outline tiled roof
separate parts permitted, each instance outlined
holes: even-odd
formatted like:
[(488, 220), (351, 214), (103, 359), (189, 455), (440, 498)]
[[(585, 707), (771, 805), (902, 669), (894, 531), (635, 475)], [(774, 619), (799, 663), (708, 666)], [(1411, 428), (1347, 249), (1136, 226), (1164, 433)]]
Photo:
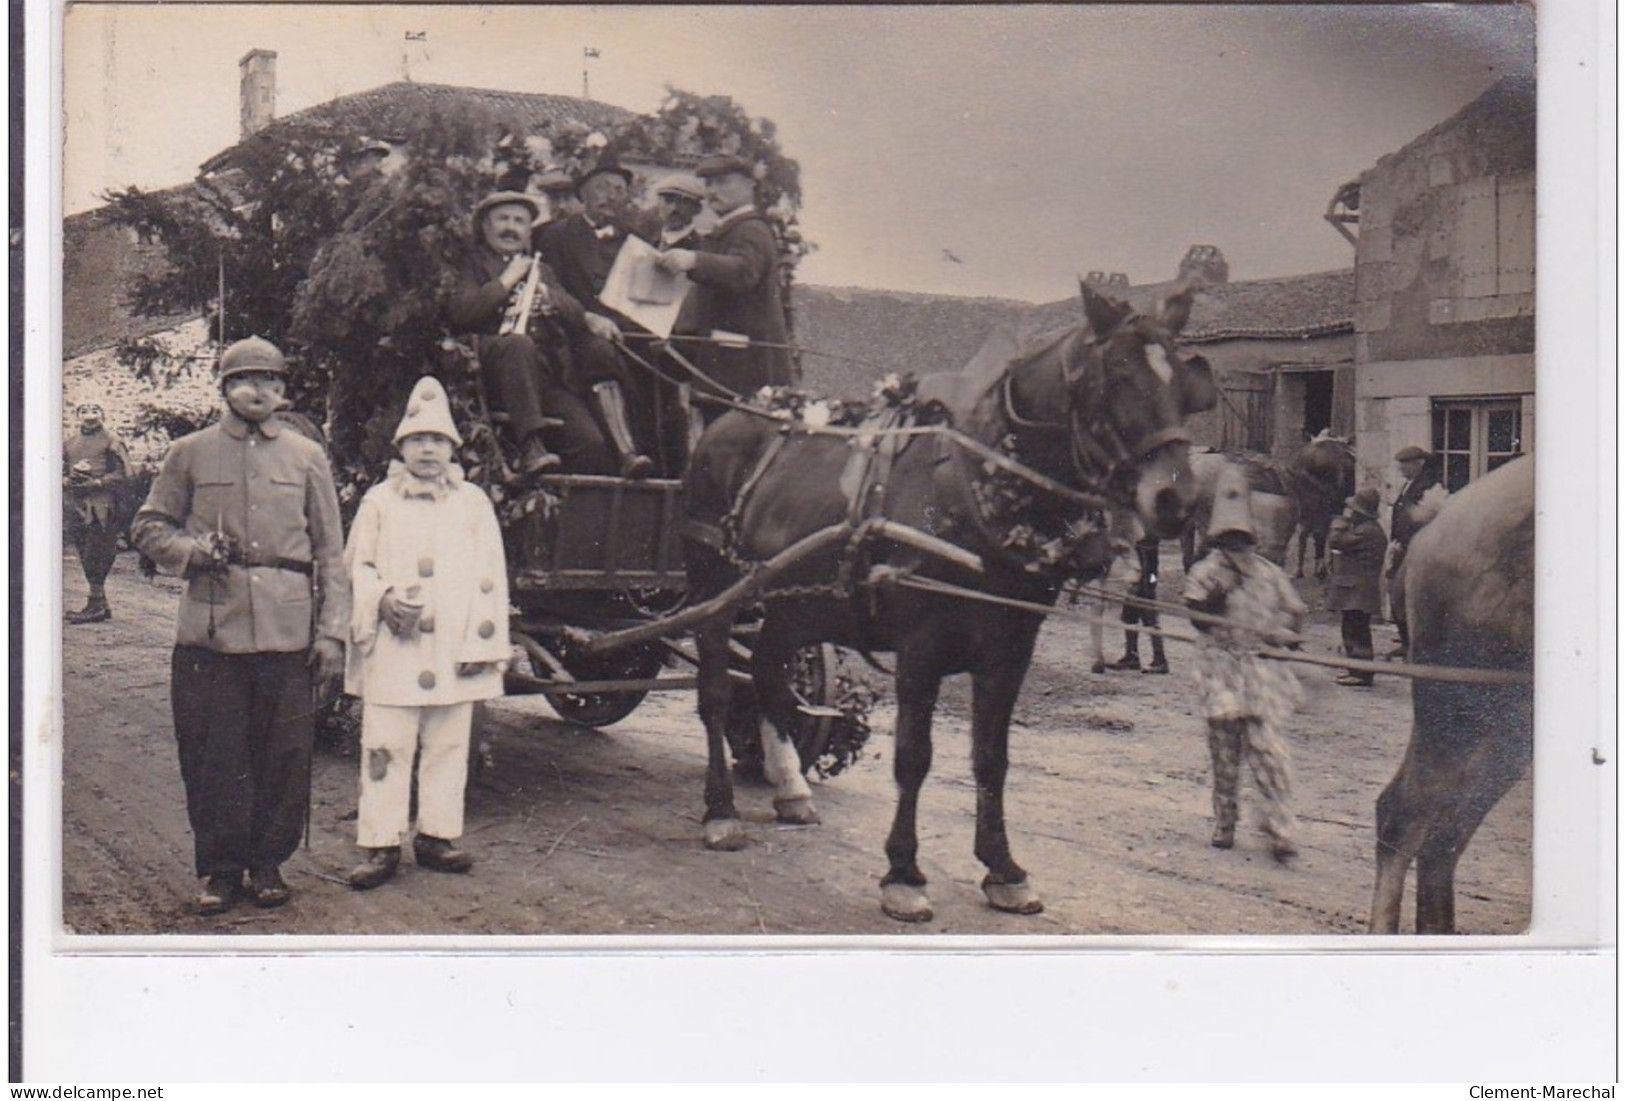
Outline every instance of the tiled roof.
[[(1180, 337), (1181, 343), (1201, 343), (1232, 339), (1271, 339), (1294, 340), (1353, 331), (1354, 273), (1352, 268), (1332, 272), (1206, 285), (1196, 294), (1190, 318)], [(1031, 321), (1039, 332), (1076, 323), (1080, 311), (1077, 298), (1035, 307)], [(1105, 291), (1113, 297), (1126, 300), (1140, 310), (1149, 311), (1177, 285), (1170, 281)]]
[(575, 120), (594, 127), (614, 125), (634, 118), (636, 113), (607, 103), (570, 96), (472, 88), (451, 85), (396, 82), (361, 92), (342, 96), (286, 117), (293, 119), (317, 118), (360, 123), (380, 134), (403, 128), (397, 123), (416, 114), (423, 106), (456, 102), (480, 104), (503, 118), (521, 122), (528, 129)]
[[(338, 97), (272, 121), (271, 126), (291, 121), (326, 121), (374, 136), (408, 135), (426, 107), (454, 104), (475, 104), (492, 112), (498, 120), (517, 123), (530, 133), (547, 126), (573, 121), (595, 128), (613, 127), (636, 117), (636, 113), (621, 107), (589, 99), (554, 94), (519, 92), (401, 81)], [(202, 166), (205, 172), (217, 169), (230, 161), (232, 149), (226, 149)]]

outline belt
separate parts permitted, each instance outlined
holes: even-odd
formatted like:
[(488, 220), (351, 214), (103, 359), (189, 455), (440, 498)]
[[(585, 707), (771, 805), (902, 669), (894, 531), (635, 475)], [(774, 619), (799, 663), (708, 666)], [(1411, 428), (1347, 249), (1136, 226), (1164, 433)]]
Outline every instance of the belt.
[(234, 551), (227, 557), (228, 564), (251, 568), (270, 568), (299, 573), (309, 576), (313, 574), (313, 565), (312, 561)]

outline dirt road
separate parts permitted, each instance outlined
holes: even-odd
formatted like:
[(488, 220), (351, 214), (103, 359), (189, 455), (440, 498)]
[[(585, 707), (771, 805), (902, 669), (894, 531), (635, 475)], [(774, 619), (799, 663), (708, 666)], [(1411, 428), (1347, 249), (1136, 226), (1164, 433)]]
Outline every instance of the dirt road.
[[(296, 899), (278, 912), (241, 907), (221, 920), (192, 915), (191, 843), (171, 729), (167, 677), (178, 583), (142, 580), (125, 554), (108, 586), (116, 618), (107, 624), (63, 628), (62, 913), (67, 930), (80, 933), (403, 934), (855, 934), (929, 937), (942, 934), (1302, 934), (1359, 932), (1364, 926), (1371, 882), (1374, 800), (1401, 757), (1411, 723), (1408, 683), (1390, 676), (1370, 690), (1339, 688), (1328, 669), (1302, 668), (1308, 701), (1288, 733), (1296, 769), (1303, 856), (1289, 869), (1270, 861), (1256, 832), (1244, 828), (1232, 852), (1211, 849), (1206, 745), (1186, 645), (1170, 645), (1174, 675), (1088, 674), (1087, 629), (1058, 619), (1046, 626), (1013, 728), (1008, 810), (1013, 848), (1046, 901), (1044, 914), (1022, 918), (989, 910), (977, 885), (983, 872), (971, 852), (974, 802), (962, 677), (948, 684), (936, 729), (935, 765), (923, 798), (919, 835), (937, 920), (926, 926), (902, 926), (880, 914), (877, 886), (892, 807), (890, 714), (881, 709), (863, 762), (815, 788), (824, 825), (792, 828), (774, 825), (766, 788), (741, 790), (753, 844), (739, 853), (707, 853), (699, 842), (704, 742), (689, 693), (655, 694), (623, 722), (599, 731), (561, 723), (539, 698), (502, 701), (489, 710), (495, 764), (469, 789), (467, 846), (480, 861), (468, 877), (436, 875), (406, 865), (395, 883), (364, 895), (348, 889), (358, 768), (352, 749), (318, 752), (310, 844), (284, 868)], [(1531, 884), (1531, 784), (1526, 778), (1491, 814), (1460, 864), (1458, 921), (1463, 933), (1515, 933), (1527, 927)], [(1309, 651), (1331, 653), (1338, 638), (1331, 618), (1321, 613), (1310, 630)], [(71, 559), (64, 562), (69, 607), (83, 600), (82, 577)], [(1303, 589), (1312, 606), (1321, 594), (1312, 580)]]

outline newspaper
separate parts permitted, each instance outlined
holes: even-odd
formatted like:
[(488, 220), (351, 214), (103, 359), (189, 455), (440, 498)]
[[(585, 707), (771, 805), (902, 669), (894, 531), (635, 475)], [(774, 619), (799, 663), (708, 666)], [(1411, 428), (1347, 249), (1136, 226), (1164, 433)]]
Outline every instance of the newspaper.
[(660, 337), (669, 337), (691, 284), (686, 274), (665, 272), (655, 264), (660, 251), (638, 237), (627, 237), (608, 275), (599, 297), (605, 305), (630, 318)]

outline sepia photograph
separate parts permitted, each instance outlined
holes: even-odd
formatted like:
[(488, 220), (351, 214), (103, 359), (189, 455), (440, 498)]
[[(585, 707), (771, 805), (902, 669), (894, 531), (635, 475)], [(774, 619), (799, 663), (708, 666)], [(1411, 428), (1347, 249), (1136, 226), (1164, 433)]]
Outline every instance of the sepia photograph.
[[(1585, 0), (1456, 4), (669, 5), (87, 2), (28, 6), (28, 183), (27, 263), (26, 390), (26, 701), (13, 753), (13, 949), (29, 966), (13, 1005), (13, 1078), (174, 1080), (899, 1079), (1577, 1079), (1609, 1074), (1615, 904), (1613, 213), (1612, 13)], [(263, 1065), (266, 1028), (292, 1056)]]
[(60, 930), (71, 937), (299, 935), (737, 936), (1527, 934), (1532, 922), (1536, 377), (1536, 26), (1530, 5), (578, 8), (76, 4), (62, 19)]

